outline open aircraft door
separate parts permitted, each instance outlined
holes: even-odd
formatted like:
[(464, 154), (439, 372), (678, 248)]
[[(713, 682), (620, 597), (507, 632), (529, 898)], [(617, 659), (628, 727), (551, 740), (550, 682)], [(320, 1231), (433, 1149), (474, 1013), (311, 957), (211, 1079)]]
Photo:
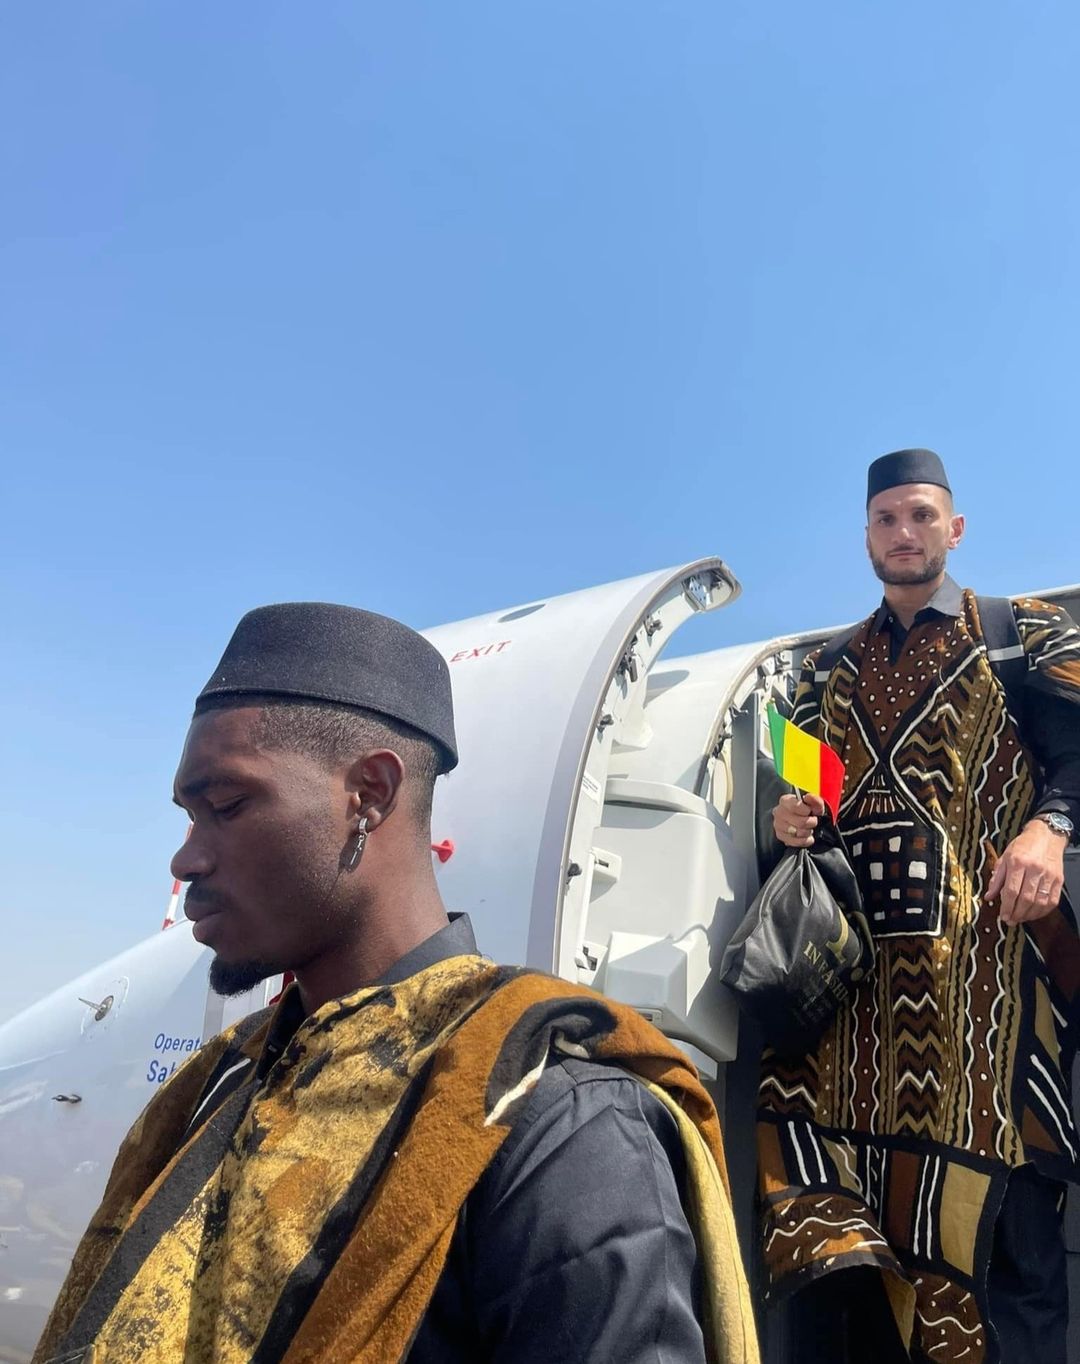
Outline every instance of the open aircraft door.
[(647, 706), (650, 670), (677, 628), (692, 615), (724, 606), (738, 595), (740, 585), (719, 558), (705, 560), (425, 631), (451, 665), (462, 766), (437, 788), (432, 830), (435, 841), (451, 840), (455, 852), (438, 874), (447, 906), (470, 913), (482, 951), (501, 961), (523, 962), (593, 986), (639, 1009), (665, 1031), (716, 1063), (735, 1055), (736, 1019), (733, 1001), (707, 986), (710, 969), (746, 905), (747, 857), (734, 846), (727, 826), (691, 786), (641, 778), (641, 755), (664, 746), (665, 735), (654, 733)]

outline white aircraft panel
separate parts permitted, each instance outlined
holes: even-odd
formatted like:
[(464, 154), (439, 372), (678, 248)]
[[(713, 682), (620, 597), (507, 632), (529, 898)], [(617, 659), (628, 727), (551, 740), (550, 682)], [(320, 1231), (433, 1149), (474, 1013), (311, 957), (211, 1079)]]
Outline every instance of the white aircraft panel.
[(76, 1246), (99, 1200), (119, 1143), (160, 1082), (200, 1046), (210, 952), (194, 941), (186, 922), (153, 937), (59, 989), (0, 1028), (0, 1361), (28, 1359)]
[(687, 600), (686, 614), (723, 605), (735, 596), (739, 587), (719, 560), (711, 559), (442, 626), (424, 632), (448, 660), (451, 670), (461, 766), (437, 786), (432, 829), (433, 841), (452, 840), (456, 850), (438, 874), (447, 906), (470, 913), (482, 950), (496, 959), (556, 970), (556, 926), (567, 863), (568, 838), (588, 750), (603, 702), (628, 644), (637, 635), (640, 672), (634, 687), (644, 689), (652, 642), (641, 625), (666, 595), (682, 595), (682, 583), (695, 579), (700, 600)]

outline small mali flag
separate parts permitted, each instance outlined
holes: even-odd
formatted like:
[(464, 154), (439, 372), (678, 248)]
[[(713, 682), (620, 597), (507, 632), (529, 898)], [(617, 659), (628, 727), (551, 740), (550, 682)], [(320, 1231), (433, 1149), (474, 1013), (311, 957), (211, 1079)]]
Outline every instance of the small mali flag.
[(843, 762), (830, 747), (809, 735), (779, 714), (770, 702), (767, 711), (775, 765), (782, 779), (802, 791), (814, 794), (822, 798), (836, 820), (846, 770)]

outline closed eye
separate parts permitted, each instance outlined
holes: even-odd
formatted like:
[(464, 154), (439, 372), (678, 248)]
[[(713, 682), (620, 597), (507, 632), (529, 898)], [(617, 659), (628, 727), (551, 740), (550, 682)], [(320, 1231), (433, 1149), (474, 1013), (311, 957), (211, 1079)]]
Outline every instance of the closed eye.
[(212, 807), (214, 814), (219, 817), (226, 819), (232, 818), (246, 802), (246, 797), (239, 797), (218, 806)]

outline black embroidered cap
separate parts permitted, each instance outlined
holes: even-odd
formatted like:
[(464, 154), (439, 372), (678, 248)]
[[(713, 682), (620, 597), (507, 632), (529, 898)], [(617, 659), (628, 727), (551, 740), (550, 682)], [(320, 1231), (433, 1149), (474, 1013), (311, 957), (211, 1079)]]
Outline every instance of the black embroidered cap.
[(881, 456), (870, 465), (868, 476), (867, 505), (879, 493), (895, 486), (913, 483), (925, 483), (937, 485), (951, 491), (942, 461), (936, 453), (928, 449), (915, 448), (897, 451)]
[(261, 695), (320, 701), (379, 713), (405, 723), (436, 742), (442, 751), (441, 773), (452, 770), (458, 762), (453, 716), (452, 693), (448, 665), (438, 650), (417, 632), (391, 618), (352, 607), (323, 603), (300, 602), (269, 605), (249, 611), (239, 622), (220, 661), (195, 703), (196, 714), (226, 696)]

